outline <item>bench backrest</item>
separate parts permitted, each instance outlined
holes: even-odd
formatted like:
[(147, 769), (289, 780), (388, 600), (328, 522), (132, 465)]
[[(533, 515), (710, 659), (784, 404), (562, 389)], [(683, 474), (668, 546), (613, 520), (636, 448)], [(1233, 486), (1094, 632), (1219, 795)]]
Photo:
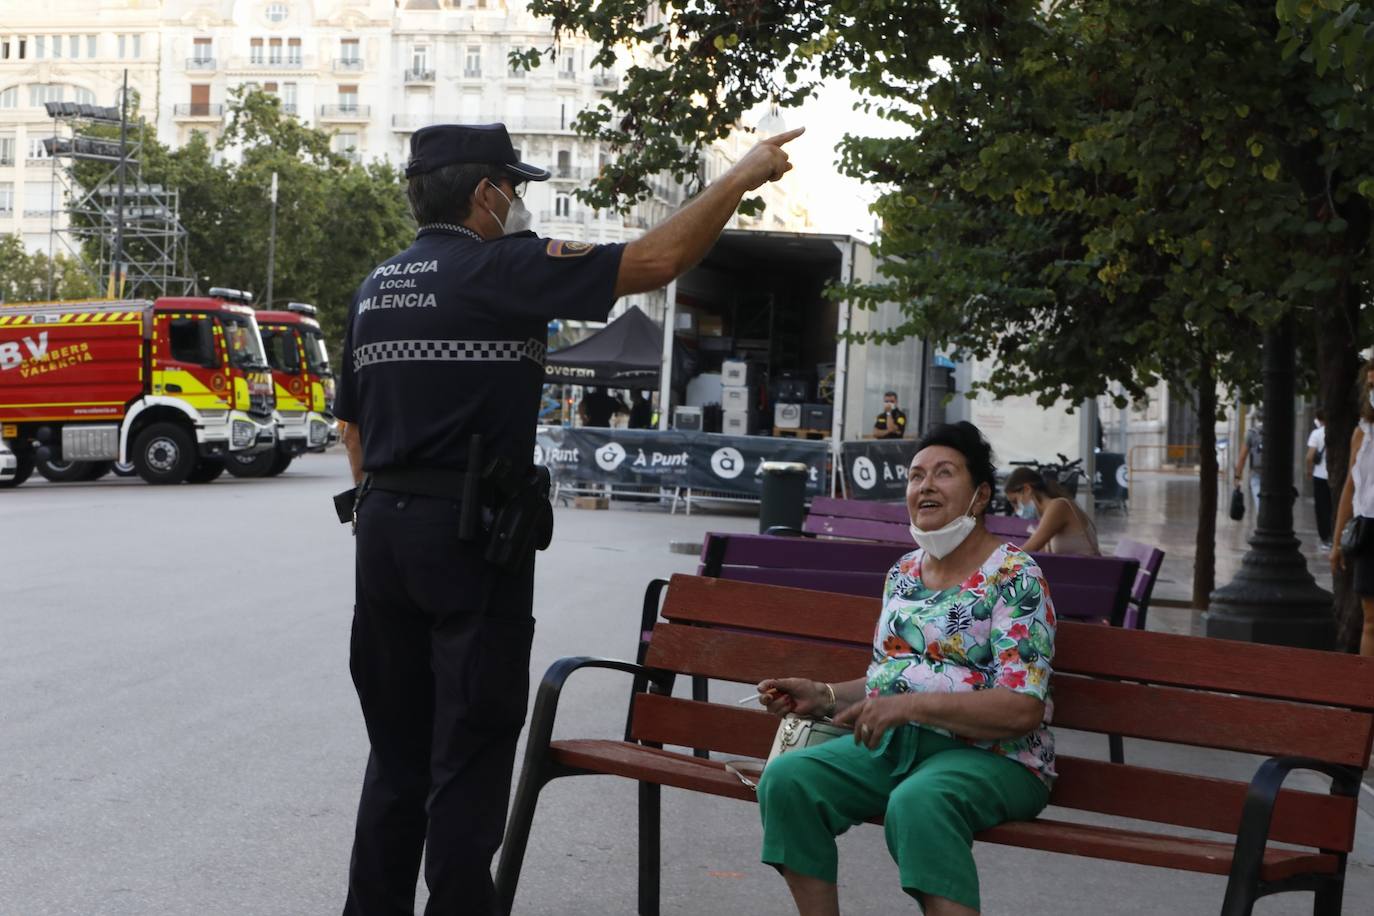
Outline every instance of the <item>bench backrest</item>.
[[(1325, 652), (1059, 622), (1052, 684), (1055, 726), (1183, 745), (1272, 756), (1300, 755), (1354, 768), (1366, 768), (1374, 735), (1374, 659)], [(832, 682), (863, 676), (869, 662), (879, 600), (677, 574), (672, 581), (645, 660), (650, 667), (749, 685), (768, 677), (797, 676)], [(1202, 830), (1236, 834), (1248, 785), (1238, 781), (1060, 755), (1051, 805)], [(778, 721), (761, 710), (652, 694), (638, 694), (632, 715), (631, 734), (636, 740), (707, 749), (735, 756), (766, 757)], [(1285, 789), (1274, 811), (1270, 840), (1344, 852), (1353, 848), (1358, 799)]]
[[(834, 538), (877, 541), (905, 542), (909, 540), (910, 517), (904, 504), (823, 497), (814, 497), (803, 525), (803, 532)], [(984, 520), (988, 530), (1019, 544), (1029, 537), (1030, 524), (1023, 519), (997, 515), (987, 515)]]
[[(728, 579), (880, 598), (885, 575), (896, 560), (915, 547), (909, 544), (846, 541), (710, 532), (706, 537), (698, 573)], [(1130, 589), (1135, 580), (1138, 563), (1132, 558), (1083, 557), (1067, 555), (1033, 554), (1045, 574), (1058, 615), (1121, 625), (1126, 613)]]
[(1131, 593), (1124, 625), (1130, 628), (1144, 629), (1147, 614), (1152, 593), (1165, 556), (1164, 551), (1130, 539), (1123, 539), (1118, 542), (1113, 556), (1135, 558), (1140, 564)]

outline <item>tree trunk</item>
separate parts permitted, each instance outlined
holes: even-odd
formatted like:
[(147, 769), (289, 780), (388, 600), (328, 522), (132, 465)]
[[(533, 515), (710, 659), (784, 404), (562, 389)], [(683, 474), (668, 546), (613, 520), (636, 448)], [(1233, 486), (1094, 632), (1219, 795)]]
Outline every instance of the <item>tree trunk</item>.
[[(1314, 309), (1319, 400), (1326, 414), (1326, 463), (1333, 504), (1333, 521), (1350, 462), (1350, 441), (1359, 417), (1358, 393), (1360, 360), (1359, 355), (1358, 306), (1352, 286), (1347, 279), (1337, 289), (1329, 301), (1321, 303)], [(1332, 586), (1336, 624), (1336, 644), (1339, 651), (1358, 652), (1363, 612), (1358, 598), (1352, 591), (1352, 574), (1348, 569), (1333, 576)], [(1339, 538), (1340, 532), (1333, 532), (1333, 538)]]
[(1218, 480), (1215, 425), (1217, 418), (1217, 401), (1214, 356), (1206, 350), (1201, 357), (1197, 386), (1197, 416), (1199, 431), (1199, 491), (1192, 598), (1193, 609), (1206, 610), (1209, 605), (1209, 598), (1215, 586), (1215, 544)]

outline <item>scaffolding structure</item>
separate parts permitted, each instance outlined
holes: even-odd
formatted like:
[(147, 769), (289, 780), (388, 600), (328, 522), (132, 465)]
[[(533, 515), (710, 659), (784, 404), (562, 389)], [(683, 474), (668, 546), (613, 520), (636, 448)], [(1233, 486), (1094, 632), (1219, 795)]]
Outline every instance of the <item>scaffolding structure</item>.
[[(60, 188), (67, 205), (61, 209), (66, 218), (59, 223), (57, 207), (52, 207), (51, 235), (85, 270), (105, 295), (122, 298), (148, 298), (193, 294), (197, 283), (189, 268), (185, 229), (179, 219), (179, 191), (143, 181), (141, 171), (142, 133), (129, 137), (127, 119), (121, 108), (64, 102), (48, 102), (46, 108), (53, 121), (53, 136), (42, 143), (53, 164), (55, 195)], [(119, 137), (101, 136), (99, 128), (119, 127)]]

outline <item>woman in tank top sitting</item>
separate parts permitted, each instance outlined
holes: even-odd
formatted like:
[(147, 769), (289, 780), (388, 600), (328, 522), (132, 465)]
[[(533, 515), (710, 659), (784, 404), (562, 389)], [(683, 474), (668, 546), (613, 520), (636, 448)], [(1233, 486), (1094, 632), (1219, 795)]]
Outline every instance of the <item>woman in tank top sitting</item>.
[(1349, 469), (1339, 501), (1334, 529), (1335, 539), (1330, 557), (1333, 576), (1348, 567), (1353, 567), (1353, 590), (1360, 599), (1363, 616), (1360, 655), (1374, 656), (1374, 550), (1366, 549), (1357, 557), (1345, 557), (1340, 544), (1342, 529), (1353, 517), (1374, 518), (1374, 361), (1370, 361), (1361, 370), (1359, 422), (1351, 437)]
[(1020, 518), (1040, 521), (1027, 541), (1021, 545), (1025, 551), (1094, 556), (1101, 556), (1094, 524), (1059, 485), (1057, 481), (1046, 480), (1040, 473), (1026, 467), (1018, 467), (1009, 475), (1004, 491)]

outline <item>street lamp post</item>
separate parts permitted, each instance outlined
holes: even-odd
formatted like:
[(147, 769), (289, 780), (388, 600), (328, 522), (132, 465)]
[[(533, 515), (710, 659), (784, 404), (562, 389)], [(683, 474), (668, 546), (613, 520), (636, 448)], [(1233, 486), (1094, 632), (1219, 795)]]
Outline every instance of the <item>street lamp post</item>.
[(274, 171), (271, 176), (270, 193), (270, 216), (269, 243), (266, 286), (265, 308), (272, 309), (275, 254), (276, 214), (278, 195), (278, 174)]
[(1204, 619), (1206, 636), (1319, 649), (1334, 649), (1335, 629), (1331, 593), (1319, 587), (1309, 570), (1293, 528), (1293, 505), (1295, 358), (1292, 316), (1286, 317), (1264, 333), (1263, 345), (1263, 391), (1265, 420), (1262, 430), (1261, 492), (1254, 533), (1240, 569), (1230, 583), (1213, 592)]

